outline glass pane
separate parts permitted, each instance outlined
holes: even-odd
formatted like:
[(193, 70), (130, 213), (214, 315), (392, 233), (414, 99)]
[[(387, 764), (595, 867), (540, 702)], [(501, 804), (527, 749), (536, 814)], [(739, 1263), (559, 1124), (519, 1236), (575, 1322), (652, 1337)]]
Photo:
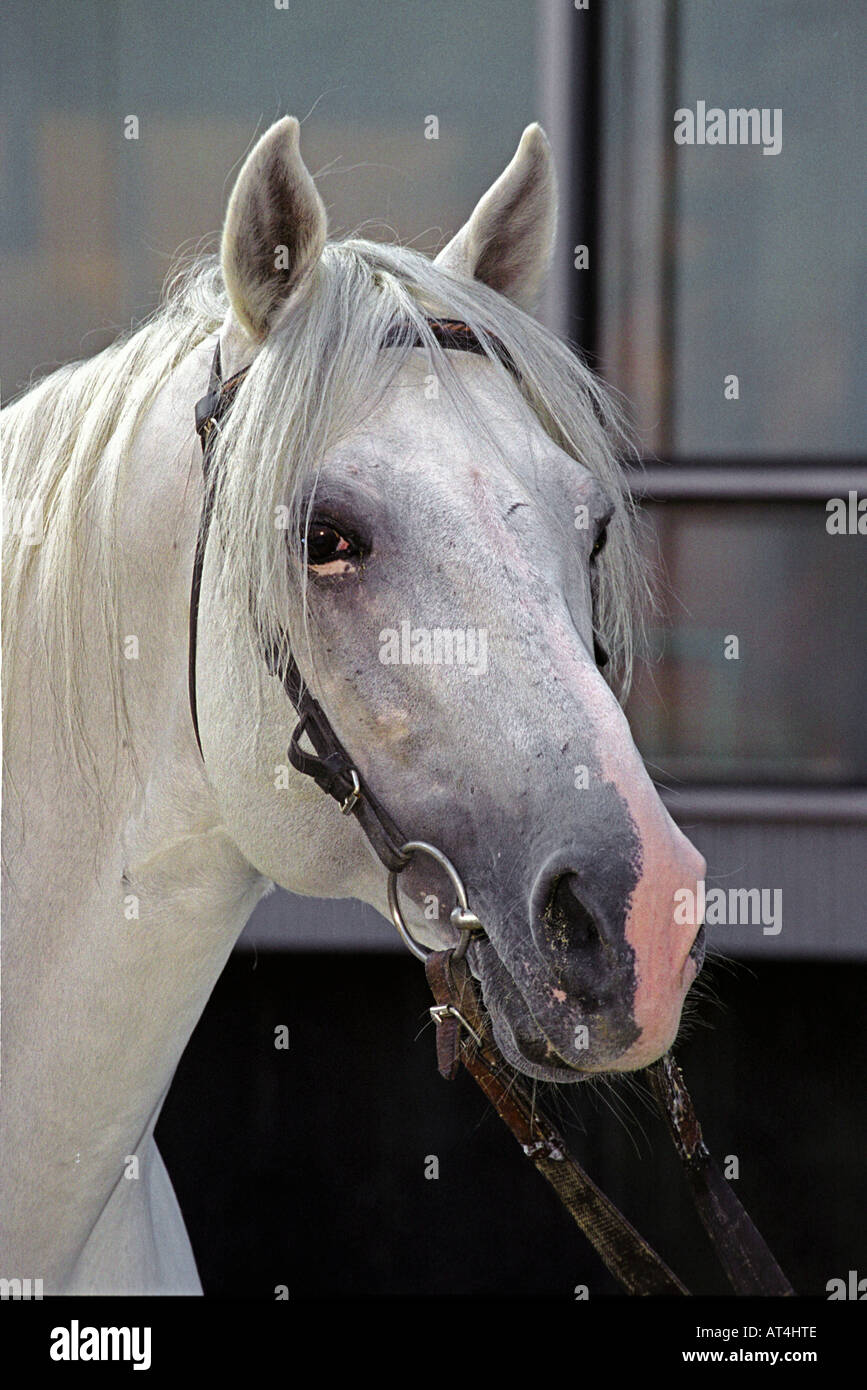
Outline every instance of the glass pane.
[(605, 0), (601, 150), (603, 175), (599, 270), (603, 356), (608, 376), (632, 403), (645, 450), (672, 459), (858, 456), (867, 437), (867, 399), (863, 390), (867, 357), (863, 309), (867, 291), (864, 227), (867, 223), (867, 145), (863, 139), (867, 6), (846, 0), (660, 0)]
[[(304, 118), (303, 152), (328, 209), (332, 235), (361, 230), (375, 239), (407, 241), (430, 253), (455, 231), (512, 155), (524, 126), (536, 117), (536, 6), (520, 0), (411, 0), (379, 5), (298, 0), (281, 9), (270, 0), (240, 6), (224, 0), (182, 5), (172, 0), (41, 0), (5, 0), (0, 48), (3, 130), (0, 166), (0, 278), (5, 322), (16, 326), (2, 338), (2, 376), (6, 398), (27, 382), (31, 373), (98, 350), (154, 306), (175, 252), (218, 232), (233, 173), (257, 134), (284, 113)], [(124, 139), (123, 122), (130, 113), (140, 119), (139, 139)], [(439, 119), (438, 140), (424, 135), (428, 116)]]
[[(867, 220), (863, 79), (867, 42), (867, 8), (842, 0), (731, 0), (723, 6), (690, 0), (678, 6), (678, 59), (674, 90), (678, 108), (715, 108), (754, 108), (781, 113), (767, 129), (782, 138), (778, 154), (766, 154), (762, 145), (681, 145), (671, 162), (675, 179), (673, 416), (674, 454), (847, 454), (862, 450), (866, 436), (864, 380), (867, 358), (863, 311), (867, 290), (864, 231)], [(729, 373), (739, 376), (739, 400), (725, 400), (723, 380)]]
[(636, 741), (655, 774), (699, 782), (812, 782), (846, 784), (867, 776), (867, 728), (864, 721), (863, 655), (867, 647), (863, 535), (829, 535), (823, 503), (772, 505), (669, 503), (647, 509), (653, 528), (648, 556), (657, 548), (665, 571), (661, 592), (662, 610), (650, 633), (655, 663), (639, 672), (628, 710)]

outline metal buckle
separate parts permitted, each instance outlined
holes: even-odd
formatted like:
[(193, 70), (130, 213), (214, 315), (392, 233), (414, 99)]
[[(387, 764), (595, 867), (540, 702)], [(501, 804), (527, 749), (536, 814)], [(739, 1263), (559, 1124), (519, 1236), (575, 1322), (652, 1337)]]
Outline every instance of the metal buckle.
[[(485, 929), (475, 914), (470, 910), (464, 885), (457, 871), (445, 854), (432, 844), (420, 841), (410, 841), (401, 846), (401, 852), (409, 856), (416, 851), (428, 854), (444, 869), (451, 881), (459, 902), (450, 915), (450, 921), (461, 933), (460, 941), (454, 951), (453, 960), (460, 961), (465, 955), (472, 935), (484, 934)], [(399, 870), (389, 872), (387, 884), (387, 896), (392, 919), (404, 943), (417, 958), (424, 961), (434, 952), (418, 943), (411, 934), (403, 917), (397, 894), (397, 882)]]
[(346, 797), (341, 803), (341, 810), (344, 815), (349, 814), (353, 809), (358, 801), (362, 796), (362, 791), (359, 777), (355, 769), (351, 768), (349, 771), (353, 782), (353, 787)]
[(448, 1004), (431, 1006), (429, 1012), (431, 1017), (438, 1026), (442, 1024), (446, 1016), (452, 1016), (470, 1036), (478, 1047), (482, 1048), (482, 1040), (466, 1019), (455, 1006)]

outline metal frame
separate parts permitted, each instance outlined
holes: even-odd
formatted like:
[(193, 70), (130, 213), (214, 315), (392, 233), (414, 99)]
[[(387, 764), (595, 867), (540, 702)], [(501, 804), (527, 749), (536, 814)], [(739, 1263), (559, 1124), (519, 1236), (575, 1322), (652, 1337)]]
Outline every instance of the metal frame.
[(867, 788), (778, 786), (702, 786), (698, 784), (686, 784), (676, 789), (660, 789), (660, 793), (670, 813), (677, 818), (718, 823), (782, 823), (848, 825), (867, 825)]
[[(676, 10), (670, 0), (642, 0), (642, 4), (605, 5), (600, 6), (600, 64), (604, 84), (593, 128), (596, 147), (592, 158), (600, 173), (597, 265), (605, 270), (597, 292), (600, 312), (597, 334), (601, 369), (611, 380), (629, 382), (629, 397), (641, 421), (654, 422), (642, 432), (646, 450), (664, 457), (670, 452), (671, 372), (658, 369), (659, 358), (669, 364), (673, 351), (672, 285), (667, 251), (675, 215), (673, 185), (658, 176), (658, 146), (655, 134), (662, 126), (672, 103), (677, 44)], [(615, 157), (603, 135), (610, 127), (616, 110), (621, 136)], [(628, 332), (620, 317), (628, 317)]]
[(630, 484), (633, 495), (642, 500), (711, 501), (738, 502), (776, 501), (797, 502), (826, 501), (829, 497), (844, 496), (851, 490), (867, 494), (867, 465), (859, 461), (836, 460), (832, 465), (812, 465), (808, 463), (769, 463), (763, 459), (752, 465), (748, 459), (732, 461), (709, 458), (700, 464), (651, 464), (633, 473)]
[[(595, 3), (586, 11), (576, 11), (570, 0), (538, 0), (538, 61), (537, 84), (540, 120), (550, 139), (558, 178), (560, 198), (555, 258), (540, 308), (540, 317), (547, 326), (593, 357), (597, 348), (595, 337), (598, 314), (595, 260), (598, 237), (600, 183), (595, 141), (587, 133), (597, 130), (601, 95), (601, 15)], [(590, 272), (575, 271), (573, 248), (578, 244), (588, 244), (591, 256)]]

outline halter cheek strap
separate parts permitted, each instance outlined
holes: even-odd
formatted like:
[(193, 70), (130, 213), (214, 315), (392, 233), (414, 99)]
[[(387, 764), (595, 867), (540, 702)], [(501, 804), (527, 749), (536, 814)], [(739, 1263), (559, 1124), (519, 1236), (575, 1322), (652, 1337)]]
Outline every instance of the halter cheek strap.
[(221, 354), (218, 340), (211, 368), (208, 391), (195, 405), (195, 427), (201, 443), (204, 492), (195, 552), (191, 585), (188, 657), (188, 691), (193, 727), (200, 754), (202, 750), (198, 719), (196, 677), (197, 639), (202, 577), (208, 536), (212, 517), (215, 483), (212, 466), (214, 440), (220, 423), (225, 416), (248, 369), (243, 369), (224, 383), (221, 379)]
[[(407, 841), (370, 788), (365, 785), (322, 708), (307, 687), (286, 639), (262, 648), (269, 673), (280, 678), (287, 695), (300, 717), (288, 746), (288, 760), (295, 769), (313, 779), (322, 791), (337, 801), (344, 814), (352, 814), (360, 824), (380, 860), (390, 872), (399, 872), (410, 860), (400, 847)], [(198, 620), (205, 555), (213, 511), (217, 479), (213, 465), (214, 448), (219, 429), (249, 368), (242, 369), (224, 382), (222, 378), (220, 346), (218, 340), (212, 364), (208, 391), (195, 406), (196, 430), (201, 441), (204, 491), (191, 583), (188, 666), (189, 702), (197, 744), (202, 754), (197, 705), (196, 672)], [(483, 346), (468, 325), (452, 320), (430, 319), (427, 326), (436, 340), (445, 348), (483, 354)], [(514, 367), (501, 344), (492, 343), (495, 352), (517, 376)], [(402, 339), (399, 328), (385, 335), (382, 347), (393, 345)], [(314, 752), (304, 749), (301, 740), (306, 737)], [(425, 346), (421, 338), (416, 336), (413, 346)]]

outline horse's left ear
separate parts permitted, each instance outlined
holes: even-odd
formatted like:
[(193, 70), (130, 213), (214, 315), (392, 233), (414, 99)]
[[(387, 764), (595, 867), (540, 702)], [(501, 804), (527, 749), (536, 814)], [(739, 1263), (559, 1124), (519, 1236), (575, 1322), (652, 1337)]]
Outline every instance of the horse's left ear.
[(481, 199), (467, 222), (436, 258), (435, 263), (444, 269), (480, 280), (528, 311), (534, 307), (548, 274), (554, 243), (557, 206), (556, 176), (550, 147), (543, 129), (535, 123), (525, 128), (516, 152), (506, 169)]
[(234, 315), (246, 333), (257, 342), (265, 338), (290, 297), (306, 283), (321, 255), (326, 235), (326, 210), (299, 152), (299, 121), (289, 116), (273, 125), (254, 146), (239, 174), (229, 202), (222, 236), (221, 259), (224, 279)]

